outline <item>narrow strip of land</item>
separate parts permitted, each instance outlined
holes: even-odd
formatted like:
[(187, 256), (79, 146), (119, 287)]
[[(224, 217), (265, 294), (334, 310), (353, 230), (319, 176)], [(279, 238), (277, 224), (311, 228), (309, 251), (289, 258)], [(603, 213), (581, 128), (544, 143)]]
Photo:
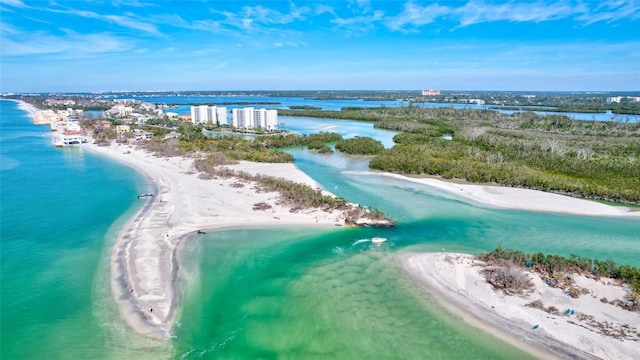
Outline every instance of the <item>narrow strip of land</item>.
[(612, 279), (601, 278), (597, 280), (575, 275), (574, 281), (585, 293), (576, 298), (569, 296), (559, 288), (552, 288), (535, 275), (528, 273), (523, 274), (530, 277), (534, 287), (522, 295), (508, 295), (493, 289), (480, 272), (485, 264), (470, 255), (454, 253), (422, 253), (401, 255), (402, 266), (428, 293), (436, 297), (443, 306), (467, 322), (541, 358), (634, 359), (640, 352), (640, 314), (611, 304), (615, 299), (623, 299), (627, 291)]
[[(291, 212), (288, 207), (279, 205), (279, 193), (255, 191), (255, 183), (229, 178), (201, 179), (193, 165), (193, 159), (180, 157), (160, 158), (133, 146), (112, 144), (108, 146), (86, 144), (85, 149), (116, 160), (135, 168), (147, 177), (153, 196), (140, 199), (148, 203), (123, 228), (115, 244), (112, 257), (112, 288), (123, 316), (132, 327), (140, 333), (156, 336), (168, 336), (175, 321), (178, 298), (175, 287), (175, 281), (179, 265), (176, 260), (176, 248), (182, 239), (201, 230), (243, 227), (294, 226), (318, 226), (333, 227), (337, 224), (345, 224), (340, 210), (325, 211), (315, 208)], [(292, 164), (259, 164), (243, 162), (237, 165), (227, 166), (235, 170), (284, 178), (316, 187), (316, 183)], [(271, 205), (266, 210), (254, 209), (255, 205), (261, 203)]]
[(535, 211), (552, 212), (594, 216), (623, 216), (640, 217), (640, 212), (624, 206), (613, 206), (589, 200), (552, 193), (536, 190), (490, 185), (481, 185), (465, 183), (461, 181), (455, 182), (445, 181), (432, 177), (406, 176), (390, 173), (380, 173), (386, 176), (404, 180), (447, 191), (454, 195), (469, 199), (484, 204), (495, 207)]

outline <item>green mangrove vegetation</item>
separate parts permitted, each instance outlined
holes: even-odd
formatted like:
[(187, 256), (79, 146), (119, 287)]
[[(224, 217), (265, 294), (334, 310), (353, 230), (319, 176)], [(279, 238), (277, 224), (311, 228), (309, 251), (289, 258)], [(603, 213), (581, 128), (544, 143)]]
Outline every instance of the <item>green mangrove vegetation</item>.
[(356, 155), (373, 155), (378, 154), (385, 149), (383, 145), (380, 141), (373, 139), (369, 137), (360, 137), (356, 136), (356, 137), (348, 139), (344, 139), (337, 142), (335, 147), (339, 150), (349, 154)]
[(640, 123), (584, 121), (573, 120), (563, 115), (540, 115), (530, 112), (513, 113), (509, 115), (490, 110), (442, 108), (423, 108), (416, 105), (396, 108), (349, 108), (342, 111), (305, 111), (303, 115), (373, 122), (375, 127), (401, 132), (394, 137), (395, 147), (378, 152), (370, 163), (370, 168), (397, 173), (440, 176), (447, 179), (461, 179), (474, 182), (535, 189), (587, 198), (640, 205)]

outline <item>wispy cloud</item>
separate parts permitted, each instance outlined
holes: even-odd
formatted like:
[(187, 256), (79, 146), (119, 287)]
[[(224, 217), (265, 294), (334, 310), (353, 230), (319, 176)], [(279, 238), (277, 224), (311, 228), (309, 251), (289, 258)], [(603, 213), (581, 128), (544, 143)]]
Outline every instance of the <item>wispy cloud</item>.
[(245, 6), (240, 14), (243, 20), (249, 20), (253, 23), (270, 24), (288, 24), (297, 21), (305, 20), (305, 15), (311, 13), (311, 9), (308, 7), (297, 7), (292, 3), (290, 7), (290, 11), (287, 13), (282, 12), (264, 7), (260, 5), (252, 7), (250, 6)]
[(130, 50), (134, 48), (134, 44), (130, 41), (126, 39), (108, 34), (79, 34), (68, 30), (63, 36), (57, 36), (37, 33), (28, 35), (28, 41), (20, 41), (3, 36), (1, 40), (3, 56), (45, 55), (48, 54), (65, 54), (71, 57), (89, 54), (119, 52)]
[(470, 1), (462, 7), (451, 12), (459, 18), (460, 26), (468, 26), (479, 23), (500, 21), (519, 22), (539, 22), (556, 20), (569, 17), (578, 13), (582, 13), (588, 10), (584, 5), (574, 5), (564, 2), (547, 3), (541, 2), (511, 2), (503, 4), (490, 4), (480, 1)]
[(593, 11), (587, 12), (575, 18), (580, 21), (583, 21), (587, 24), (591, 24), (603, 21), (607, 22), (616, 21), (622, 19), (626, 19), (635, 20), (640, 19), (640, 3), (635, 1), (606, 1), (599, 4)]
[(110, 2), (112, 3), (111, 4), (116, 7), (130, 7), (141, 8), (152, 7), (156, 7), (159, 5), (155, 4), (141, 1), (137, 0), (114, 0)]
[(444, 15), (451, 13), (452, 9), (448, 7), (436, 4), (432, 4), (427, 6), (422, 6), (411, 0), (404, 4), (404, 8), (402, 12), (396, 16), (390, 17), (385, 20), (386, 26), (393, 30), (406, 30), (406, 26), (415, 27), (419, 27), (423, 25), (432, 23), (433, 22)]
[(602, 21), (614, 21), (626, 19), (635, 20), (640, 18), (640, 4), (636, 1), (610, 1), (602, 3), (592, 2), (585, 3), (564, 1), (556, 2), (543, 1), (525, 2), (487, 2), (480, 0), (471, 0), (461, 6), (441, 6), (436, 3), (425, 6), (421, 5), (414, 0), (410, 0), (405, 3), (402, 11), (397, 15), (387, 17), (384, 22), (389, 29), (396, 31), (405, 31), (433, 23), (439, 20), (446, 20), (455, 24), (459, 27), (465, 27), (477, 24), (502, 21), (511, 22), (544, 22), (565, 19), (571, 19), (588, 25), (594, 23)]
[(330, 22), (345, 30), (350, 34), (364, 33), (374, 29), (376, 24), (384, 18), (384, 11), (376, 11), (358, 16), (348, 17), (339, 17), (337, 16), (333, 19)]
[(143, 21), (129, 13), (124, 15), (104, 15), (91, 11), (71, 9), (69, 10), (64, 10), (46, 9), (49, 11), (53, 12), (73, 15), (81, 17), (100, 20), (119, 25), (123, 27), (141, 31), (152, 34), (159, 35), (159, 31), (155, 25)]
[(22, 0), (0, 0), (0, 5), (4, 5), (21, 8), (25, 8), (26, 6), (23, 2)]

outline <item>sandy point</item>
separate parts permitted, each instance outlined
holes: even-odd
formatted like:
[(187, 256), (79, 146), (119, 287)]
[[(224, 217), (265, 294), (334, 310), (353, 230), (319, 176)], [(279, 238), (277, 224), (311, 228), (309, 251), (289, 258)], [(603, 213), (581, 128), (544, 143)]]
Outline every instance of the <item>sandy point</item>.
[[(178, 246), (185, 238), (199, 230), (254, 227), (289, 226), (319, 226), (334, 228), (336, 224), (345, 224), (341, 211), (323, 211), (319, 209), (308, 209), (294, 212), (278, 203), (279, 194), (272, 192), (257, 192), (253, 182), (231, 178), (201, 179), (193, 165), (193, 159), (181, 157), (161, 158), (133, 146), (112, 144), (105, 146), (87, 144), (86, 149), (94, 153), (114, 159), (136, 169), (146, 176), (152, 196), (139, 199), (145, 203), (134, 217), (130, 219), (119, 234), (112, 252), (111, 271), (112, 289), (122, 315), (129, 325), (141, 334), (156, 337), (171, 337), (180, 297), (176, 292), (176, 280), (180, 266), (176, 259)], [(259, 164), (241, 161), (239, 165), (229, 166), (235, 170), (283, 178), (306, 184), (315, 188), (319, 185), (292, 164)], [(272, 207), (261, 211), (253, 209), (256, 203), (268, 203)]]
[[(589, 279), (582, 276), (574, 276), (574, 283), (588, 292), (576, 298), (572, 298), (558, 288), (552, 288), (546, 284), (535, 274), (524, 272), (531, 279), (534, 286), (529, 293), (522, 295), (507, 295), (493, 289), (480, 272), (483, 263), (471, 255), (455, 253), (410, 253), (399, 256), (402, 267), (424, 290), (436, 298), (445, 309), (472, 325), (539, 358), (604, 359), (637, 359), (640, 352), (640, 313), (629, 311), (601, 300), (605, 298), (612, 300), (623, 298), (627, 290), (610, 279)], [(530, 305), (536, 302), (542, 306), (534, 307)], [(557, 311), (548, 311), (556, 307)]]

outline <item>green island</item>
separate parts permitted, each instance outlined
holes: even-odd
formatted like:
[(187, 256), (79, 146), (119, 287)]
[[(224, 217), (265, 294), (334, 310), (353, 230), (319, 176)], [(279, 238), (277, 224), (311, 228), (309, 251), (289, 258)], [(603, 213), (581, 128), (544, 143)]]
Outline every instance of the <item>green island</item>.
[(562, 115), (540, 115), (530, 112), (521, 112), (507, 115), (491, 110), (440, 108), (425, 108), (411, 105), (406, 107), (344, 108), (340, 111), (325, 111), (279, 110), (279, 115), (317, 117), (372, 122), (376, 128), (387, 129), (401, 132), (394, 137), (395, 147), (377, 152), (370, 162), (370, 168), (403, 174), (438, 176), (447, 179), (458, 179), (476, 183), (486, 183), (540, 190), (591, 199), (639, 205), (640, 201), (640, 123), (585, 121), (574, 120)]

